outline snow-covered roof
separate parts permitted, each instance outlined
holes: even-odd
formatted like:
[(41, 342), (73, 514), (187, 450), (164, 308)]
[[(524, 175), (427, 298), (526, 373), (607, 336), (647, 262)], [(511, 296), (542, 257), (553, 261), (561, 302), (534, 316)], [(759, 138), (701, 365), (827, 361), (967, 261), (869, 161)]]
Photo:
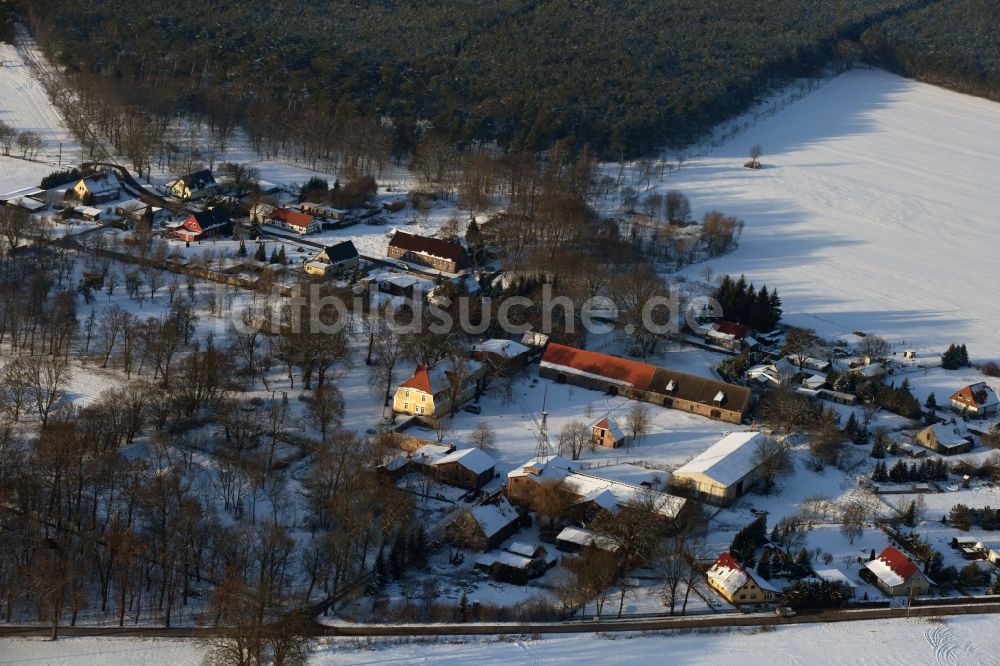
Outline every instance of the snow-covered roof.
[(609, 511), (615, 512), (623, 505), (638, 502), (650, 493), (656, 504), (656, 513), (668, 518), (676, 518), (686, 503), (686, 499), (623, 482), (576, 471), (566, 473), (560, 484), (560, 488), (580, 498), (577, 502), (593, 502)]
[(132, 212), (146, 211), (150, 206), (146, 203), (138, 199), (131, 199), (117, 204), (116, 208), (121, 211)]
[(729, 486), (739, 481), (752, 471), (756, 465), (754, 460), (758, 443), (766, 437), (761, 432), (737, 432), (728, 435), (705, 451), (675, 471), (674, 476), (690, 474), (702, 474), (722, 485)]
[(548, 342), (549, 336), (545, 334), (533, 331), (528, 331), (523, 334), (521, 342), (526, 345), (537, 347), (544, 347)]
[(967, 439), (970, 435), (965, 422), (959, 419), (952, 422), (943, 422), (935, 423), (927, 428), (933, 432), (938, 443), (943, 446), (960, 446), (968, 443)]
[(856, 587), (855, 583), (850, 580), (842, 571), (836, 568), (832, 568), (828, 569), (818, 569), (814, 570), (815, 575), (822, 580), (829, 582), (837, 582), (845, 584), (852, 588)]
[(517, 342), (504, 339), (490, 339), (478, 344), (473, 345), (472, 350), (476, 352), (483, 352), (498, 355), (510, 359), (530, 351), (529, 348)]
[(495, 459), (478, 448), (468, 448), (455, 451), (437, 460), (434, 464), (439, 465), (450, 463), (457, 463), (476, 474), (481, 474), (495, 467), (497, 462)]
[(31, 212), (35, 212), (47, 208), (45, 203), (34, 199), (21, 197), (21, 198), (12, 199), (8, 203), (25, 209)]
[(89, 193), (95, 196), (109, 194), (120, 191), (121, 187), (117, 177), (113, 172), (109, 171), (104, 173), (94, 174), (86, 177), (82, 179)]
[(870, 571), (884, 584), (888, 587), (895, 587), (903, 584), (920, 571), (912, 561), (896, 548), (889, 546), (876, 558), (866, 563), (865, 567)]
[(591, 429), (604, 429), (610, 431), (614, 440), (617, 442), (623, 440), (624, 436), (623, 432), (615, 419), (609, 416), (605, 416), (591, 424)]
[(515, 541), (507, 546), (505, 550), (518, 555), (525, 557), (533, 558), (540, 547), (538, 545)]
[(475, 565), (488, 568), (494, 564), (498, 563), (518, 569), (526, 568), (531, 562), (531, 558), (506, 551), (500, 551), (481, 554), (475, 561)]
[(562, 541), (575, 544), (582, 547), (593, 546), (611, 552), (615, 552), (616, 548), (613, 542), (608, 538), (594, 533), (586, 529), (572, 526), (567, 526), (556, 537), (557, 541)]
[(715, 585), (726, 592), (730, 596), (734, 595), (739, 589), (745, 585), (749, 578), (749, 574), (727, 555), (729, 554), (723, 554), (707, 572), (706, 575)]
[(100, 215), (103, 211), (99, 208), (88, 206), (78, 206), (73, 209), (78, 213), (85, 216), (96, 217)]
[[(402, 383), (399, 388), (418, 390), (431, 395), (436, 395), (450, 387), (451, 383), (450, 375), (454, 374), (454, 361), (450, 358), (444, 358), (430, 367), (418, 364), (412, 377)], [(464, 377), (460, 377), (465, 382), (481, 370), (482, 364), (475, 360), (463, 359), (464, 369)]]
[(557, 455), (551, 455), (533, 458), (522, 465), (508, 472), (508, 478), (532, 476), (542, 480), (554, 479), (559, 480), (565, 477), (574, 467), (572, 463)]
[(412, 459), (425, 464), (436, 464), (451, 452), (451, 447), (437, 444), (426, 444), (415, 450), (412, 454)]
[(469, 511), (480, 527), (485, 537), (490, 538), (518, 519), (520, 515), (505, 497), (501, 495), (491, 503), (477, 505)]

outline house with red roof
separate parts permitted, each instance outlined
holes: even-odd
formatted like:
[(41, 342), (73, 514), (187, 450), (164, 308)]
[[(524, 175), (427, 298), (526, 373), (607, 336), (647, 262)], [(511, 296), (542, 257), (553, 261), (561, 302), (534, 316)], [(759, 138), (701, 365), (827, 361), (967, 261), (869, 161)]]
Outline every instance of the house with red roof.
[(389, 258), (401, 260), (407, 262), (431, 267), (444, 272), (454, 273), (466, 267), (468, 260), (467, 252), (460, 243), (395, 231), (390, 241), (387, 252)]
[(291, 208), (275, 208), (269, 215), (267, 219), (267, 223), (272, 226), (302, 235), (316, 232), (320, 230), (321, 226), (319, 221), (311, 215)]
[(485, 365), (472, 359), (445, 358), (430, 366), (418, 364), (413, 375), (398, 387), (393, 399), (393, 412), (436, 419), (447, 414), (455, 402), (464, 403), (474, 395), (477, 382), (485, 375)]
[(172, 228), (173, 234), (180, 239), (188, 242), (197, 241), (212, 237), (232, 234), (231, 220), (226, 212), (220, 208), (213, 208), (190, 214), (182, 224)]
[(995, 391), (985, 382), (979, 382), (962, 388), (951, 396), (951, 406), (954, 411), (976, 417), (987, 417), (996, 416), (1000, 410), (1000, 402)]
[(736, 351), (751, 350), (759, 347), (759, 342), (751, 336), (751, 327), (741, 324), (724, 320), (720, 320), (713, 323), (705, 329), (705, 343)]
[(706, 417), (737, 424), (742, 423), (750, 410), (752, 394), (749, 388), (658, 367), (645, 363), (606, 354), (571, 347), (550, 342), (542, 356), (539, 375), (559, 383), (565, 383), (670, 408), (696, 413)]
[(736, 606), (764, 604), (776, 604), (782, 592), (752, 568), (742, 566), (728, 553), (722, 553), (713, 565), (706, 573), (707, 583), (728, 601)]
[(859, 573), (862, 579), (876, 586), (890, 596), (904, 596), (912, 594), (923, 594), (929, 591), (931, 582), (915, 563), (895, 547), (889, 546), (883, 550), (879, 556), (865, 564), (861, 569)]

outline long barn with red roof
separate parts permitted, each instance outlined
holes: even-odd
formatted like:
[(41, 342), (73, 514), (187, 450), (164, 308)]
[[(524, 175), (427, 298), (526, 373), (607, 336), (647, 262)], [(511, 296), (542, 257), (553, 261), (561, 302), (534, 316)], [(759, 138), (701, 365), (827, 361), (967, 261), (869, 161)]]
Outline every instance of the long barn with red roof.
[(550, 343), (543, 354), (539, 376), (561, 383), (565, 383), (662, 406), (694, 413), (711, 418), (737, 424), (742, 423), (749, 412), (752, 396), (748, 388), (654, 366), (650, 364), (601, 353)]

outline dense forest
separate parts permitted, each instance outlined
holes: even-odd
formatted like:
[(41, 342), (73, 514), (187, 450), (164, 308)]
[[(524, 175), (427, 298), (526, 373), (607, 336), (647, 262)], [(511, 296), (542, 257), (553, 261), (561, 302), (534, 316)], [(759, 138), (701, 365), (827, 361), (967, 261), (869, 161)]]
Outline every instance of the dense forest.
[(841, 40), (856, 39), (871, 25), (928, 3), (903, 0), (776, 0), (769, 2), (698, 0), (601, 2), (500, 0), (488, 3), (448, 0), (416, 3), (392, 2), (221, 0), (211, 3), (193, 0), (151, 5), (122, 0), (33, 0), (21, 4), (40, 43), (54, 59), (84, 77), (96, 73), (113, 78), (130, 101), (165, 112), (182, 110), (204, 113), (219, 122), (262, 126), (264, 133), (287, 115), (316, 114), (318, 122), (360, 116), (392, 119), (395, 154), (410, 152), (426, 119), (444, 138), (461, 143), (491, 139), (514, 151), (543, 149), (557, 143), (573, 149), (587, 143), (605, 156), (636, 155), (657, 146), (687, 144), (720, 120), (739, 112), (786, 77), (811, 74), (836, 55)]
[(997, 3), (993, 0), (946, 0), (909, 13), (904, 17), (894, 17), (874, 26), (863, 34), (863, 41), (873, 62), (894, 71), (938, 85), (996, 100), (1000, 99), (1000, 23), (997, 19)]
[(905, 73), (990, 95), (997, 90), (998, 30), (989, 0), (776, 0), (766, 3), (743, 0), (622, 1), (532, 0), (393, 2), (233, 0), (181, 0), (156, 6), (122, 0), (22, 0), (21, 6), (45, 51), (84, 82), (96, 75), (113, 79), (125, 102), (166, 115), (179, 111), (199, 113), (226, 128), (238, 124), (284, 146), (292, 117), (317, 128), (342, 129), (348, 118), (391, 120), (393, 154), (409, 154), (428, 126), (451, 142), (495, 141), (515, 153), (557, 147), (575, 150), (585, 144), (604, 157), (635, 156), (656, 147), (687, 145), (721, 120), (740, 112), (788, 77), (812, 74), (836, 57), (859, 57), (862, 41), (873, 59)]

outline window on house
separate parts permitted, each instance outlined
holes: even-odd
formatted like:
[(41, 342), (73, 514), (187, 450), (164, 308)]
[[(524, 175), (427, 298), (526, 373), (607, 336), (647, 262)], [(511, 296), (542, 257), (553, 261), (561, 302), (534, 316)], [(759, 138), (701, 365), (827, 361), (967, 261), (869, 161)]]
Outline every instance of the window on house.
[(739, 597), (739, 599), (743, 600), (746, 599), (746, 594), (740, 594)]
[(771, 600), (773, 596), (771, 593), (765, 593), (764, 595), (764, 599), (767, 600)]
[(404, 397), (409, 398), (410, 394), (410, 392), (408, 389), (404, 391)]
[(422, 394), (421, 397), (421, 402), (426, 402), (426, 394)]
[(408, 410), (408, 403), (405, 403), (404, 401), (403, 410), (405, 410), (403, 411)]

